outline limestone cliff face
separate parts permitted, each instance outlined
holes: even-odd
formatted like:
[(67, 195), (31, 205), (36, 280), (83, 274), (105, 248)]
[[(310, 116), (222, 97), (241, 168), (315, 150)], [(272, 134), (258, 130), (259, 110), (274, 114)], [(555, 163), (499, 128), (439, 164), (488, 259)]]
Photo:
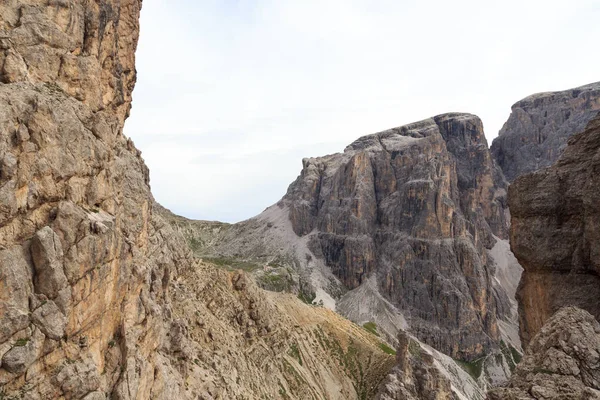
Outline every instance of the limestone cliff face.
[(485, 353), (499, 336), (496, 321), (500, 302), (507, 302), (506, 295), (495, 291), (493, 283), (494, 267), (485, 250), (492, 248), (496, 241), (495, 237), (506, 237), (508, 227), (505, 206), (506, 184), (490, 156), (480, 119), (470, 114), (446, 114), (431, 119), (361, 138), (347, 147), (344, 153), (304, 160), (301, 174), (280, 203), (289, 208), (289, 215), (295, 234), (309, 237), (309, 248), (330, 267), (334, 275), (349, 289), (355, 289), (374, 273), (382, 294), (401, 309), (410, 320), (409, 325), (418, 338), (446, 353), (461, 358), (475, 358)]
[(600, 81), (577, 88), (558, 92), (549, 92), (532, 95), (520, 101), (513, 105), (511, 115), (492, 144), (491, 149), (494, 158), (502, 169), (507, 179), (511, 182), (521, 175), (547, 167), (555, 163), (563, 152), (571, 135), (582, 131), (590, 120), (600, 111)]
[(134, 55), (138, 34), (139, 0), (74, 0), (26, 1), (9, 0), (0, 2), (0, 398), (55, 399), (188, 399), (286, 397), (296, 399), (322, 395), (327, 398), (357, 398), (370, 395), (394, 360), (382, 351), (375, 337), (328, 311), (304, 305), (293, 297), (275, 298), (256, 288), (243, 274), (232, 274), (194, 261), (185, 240), (154, 210), (146, 166), (131, 141), (121, 134), (128, 113), (135, 79)]
[(586, 311), (573, 307), (565, 307), (552, 316), (531, 342), (522, 361), (517, 367), (507, 386), (493, 390), (487, 394), (489, 400), (576, 399), (600, 399), (600, 369), (598, 361), (600, 352), (600, 325), (596, 319)]
[(600, 212), (598, 198), (600, 159), (600, 117), (596, 116), (584, 131), (571, 137), (568, 146), (559, 161), (552, 167), (518, 178), (509, 189), (509, 202), (512, 214), (511, 237), (511, 248), (525, 270), (518, 290), (521, 338), (527, 344), (550, 317), (561, 307), (571, 305), (581, 308), (600, 318), (600, 280), (598, 276), (600, 271)]

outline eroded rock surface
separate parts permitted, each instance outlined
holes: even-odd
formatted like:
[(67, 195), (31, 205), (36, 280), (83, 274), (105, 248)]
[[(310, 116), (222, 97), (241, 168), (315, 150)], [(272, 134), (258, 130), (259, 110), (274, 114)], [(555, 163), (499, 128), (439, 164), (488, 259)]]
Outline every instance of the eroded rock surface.
[(435, 360), (431, 355), (422, 350), (420, 346), (409, 338), (405, 333), (399, 334), (396, 359), (398, 363), (384, 382), (376, 399), (381, 400), (418, 400), (422, 399), (433, 400), (459, 400), (458, 395), (454, 393), (451, 382), (434, 366)]
[(172, 399), (279, 398), (303, 399), (311, 396), (350, 399), (370, 396), (394, 361), (381, 349), (379, 339), (326, 310), (304, 305), (294, 297), (273, 299), (242, 274), (224, 272), (194, 260), (187, 244), (153, 209), (148, 172), (138, 151), (122, 132), (135, 80), (134, 54), (137, 41), (141, 0), (77, 0), (23, 1), (9, 0), (0, 3), (0, 392), (1, 398), (54, 399)]
[(600, 116), (596, 116), (583, 132), (572, 136), (563, 155), (554, 166), (519, 178), (510, 186), (509, 199), (512, 217), (511, 234), (511, 248), (525, 270), (518, 291), (519, 302), (520, 332), (524, 344), (528, 343), (537, 333), (548, 319), (563, 306), (577, 306), (589, 312), (596, 317), (600, 318), (600, 278), (600, 206), (598, 200), (598, 190), (600, 183)]
[(382, 294), (401, 309), (410, 320), (410, 327), (417, 337), (446, 353), (459, 358), (474, 358), (489, 350), (493, 340), (498, 338), (497, 319), (497, 302), (508, 301), (504, 293), (496, 293), (492, 281), (494, 265), (485, 252), (497, 242), (494, 236), (505, 237), (507, 233), (505, 202), (506, 184), (490, 157), (480, 119), (470, 114), (446, 114), (424, 121), (361, 138), (347, 147), (344, 153), (318, 158), (304, 159), (302, 174), (290, 187), (281, 203), (287, 206), (294, 231), (299, 235), (309, 237), (309, 247), (317, 257), (324, 259), (325, 263), (349, 290), (356, 288), (374, 273)]
[(507, 386), (493, 390), (488, 395), (489, 400), (524, 400), (579, 399), (583, 400), (600, 399), (600, 324), (591, 314), (575, 307), (565, 307), (550, 318), (531, 342), (522, 361), (517, 367)]
[(567, 145), (568, 138), (572, 135), (583, 131), (588, 123), (600, 110), (600, 81), (577, 88), (563, 91), (541, 93), (530, 96), (514, 104), (509, 118), (492, 144), (491, 149), (494, 158), (502, 169), (507, 179), (511, 182), (520, 176), (554, 164), (562, 154)]

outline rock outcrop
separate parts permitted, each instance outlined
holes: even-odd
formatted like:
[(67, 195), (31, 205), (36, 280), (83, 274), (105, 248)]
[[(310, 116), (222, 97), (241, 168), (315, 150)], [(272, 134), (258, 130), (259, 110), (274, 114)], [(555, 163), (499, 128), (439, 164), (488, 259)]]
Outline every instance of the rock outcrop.
[(511, 115), (492, 144), (491, 149), (494, 158), (503, 171), (506, 178), (511, 182), (521, 175), (547, 167), (555, 163), (563, 152), (571, 135), (583, 131), (587, 124), (600, 110), (600, 81), (573, 89), (557, 92), (540, 93), (528, 97), (513, 105)]
[(304, 159), (302, 174), (290, 187), (281, 203), (288, 207), (293, 229), (298, 236), (310, 235), (309, 247), (316, 256), (322, 259), (347, 289), (356, 289), (369, 275), (376, 274), (381, 293), (408, 316), (410, 328), (418, 338), (453, 357), (469, 359), (477, 358), (489, 350), (493, 341), (499, 338), (496, 320), (499, 301), (507, 301), (507, 297), (495, 291), (493, 283), (494, 267), (486, 252), (497, 242), (494, 236), (506, 237), (507, 227), (505, 204), (506, 184), (491, 158), (479, 118), (468, 114), (446, 114), (424, 121), (361, 138), (347, 147), (344, 153), (315, 159)]
[(376, 398), (380, 400), (418, 400), (422, 399), (433, 400), (459, 400), (458, 395), (454, 393), (451, 382), (434, 366), (435, 360), (431, 355), (422, 350), (419, 344), (409, 338), (405, 333), (399, 334), (396, 359), (397, 365), (391, 372), (383, 384)]
[(76, 0), (24, 1), (9, 0), (0, 2), (0, 398), (55, 399), (186, 399), (307, 397), (356, 398), (370, 396), (394, 361), (381, 349), (379, 339), (326, 310), (303, 304), (293, 296), (277, 298), (255, 287), (244, 274), (227, 272), (194, 260), (186, 242), (154, 209), (147, 169), (137, 149), (121, 132), (128, 113), (135, 79), (134, 57), (141, 0)]
[(509, 197), (512, 217), (511, 236), (511, 248), (525, 270), (518, 290), (520, 326), (522, 341), (526, 344), (534, 337), (548, 319), (563, 306), (577, 306), (589, 312), (596, 317), (600, 318), (600, 280), (598, 276), (600, 272), (600, 212), (598, 201), (600, 158), (600, 115), (591, 120), (584, 132), (572, 136), (563, 155), (554, 166), (519, 178), (510, 186)]
[(489, 400), (578, 399), (600, 399), (600, 325), (596, 319), (586, 311), (573, 307), (565, 307), (550, 318), (531, 342), (522, 361), (517, 367), (507, 386), (493, 390), (487, 395)]
[(207, 259), (242, 260), (257, 276), (269, 278), (286, 276), (292, 288), (308, 299), (339, 311), (360, 324), (374, 320), (388, 340), (394, 343), (397, 332), (407, 328), (421, 340), (456, 358), (474, 359), (490, 352), (503, 336), (497, 320), (509, 321), (505, 325), (516, 327), (515, 303), (501, 283), (507, 279), (496, 279), (497, 266), (502, 264), (502, 273), (519, 277), (520, 268), (516, 263), (508, 262), (508, 245), (500, 251), (491, 251), (500, 242), (505, 243), (508, 233), (508, 213), (506, 207), (506, 183), (490, 155), (480, 120), (471, 114), (443, 114), (430, 119), (361, 138), (347, 147), (343, 153), (303, 160), (302, 172), (281, 201), (253, 219), (234, 225), (172, 219), (175, 227), (197, 246), (197, 254)]

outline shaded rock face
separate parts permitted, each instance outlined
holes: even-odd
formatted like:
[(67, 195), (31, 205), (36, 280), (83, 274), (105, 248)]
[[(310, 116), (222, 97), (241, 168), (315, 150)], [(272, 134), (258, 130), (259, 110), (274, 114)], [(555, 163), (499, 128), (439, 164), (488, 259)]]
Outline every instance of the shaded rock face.
[(561, 399), (600, 399), (600, 325), (592, 315), (585, 311), (575, 307), (564, 307), (549, 319), (531, 342), (522, 361), (517, 367), (507, 386), (493, 390), (488, 393), (488, 399), (493, 400)]
[[(276, 397), (284, 393), (293, 400), (316, 396), (353, 399), (369, 395), (392, 365), (394, 359), (381, 350), (377, 338), (326, 310), (306, 306), (293, 296), (274, 300), (239, 273), (232, 274), (195, 262), (185, 241), (153, 209), (147, 169), (133, 143), (122, 135), (123, 123), (129, 111), (135, 76), (134, 60), (141, 0), (77, 0), (23, 1), (9, 0), (0, 2), (0, 397), (33, 399), (195, 399)], [(327, 345), (313, 346), (317, 332)], [(347, 368), (340, 359), (333, 362), (334, 353), (353, 365)], [(314, 373), (315, 365), (324, 366)]]
[(495, 290), (492, 281), (494, 268), (485, 249), (492, 249), (497, 237), (507, 237), (506, 183), (490, 155), (480, 119), (470, 114), (446, 114), (424, 121), (360, 138), (345, 149), (344, 153), (304, 160), (302, 173), (290, 187), (279, 205), (289, 207), (289, 216), (295, 234), (309, 237), (309, 247), (316, 256), (325, 260), (326, 264), (348, 289), (357, 288), (370, 274), (376, 274), (381, 292), (408, 315), (412, 331), (422, 340), (448, 354), (462, 358), (474, 358), (486, 352), (498, 335), (496, 320), (498, 304), (509, 302), (504, 292)]
[(511, 235), (511, 248), (525, 270), (518, 290), (521, 339), (525, 345), (536, 335), (547, 320), (561, 307), (572, 305), (582, 308), (596, 317), (600, 318), (600, 304), (598, 300), (600, 293), (600, 211), (598, 197), (600, 162), (600, 116), (596, 116), (583, 132), (572, 136), (563, 155), (554, 166), (519, 178), (509, 188), (509, 202), (512, 216)]
[(571, 135), (583, 131), (588, 123), (600, 110), (600, 82), (564, 91), (535, 94), (524, 99), (513, 105), (511, 115), (500, 131), (498, 136), (493, 142), (491, 148), (492, 155), (504, 173), (507, 180), (511, 182), (521, 175), (547, 167), (555, 163), (563, 152)]

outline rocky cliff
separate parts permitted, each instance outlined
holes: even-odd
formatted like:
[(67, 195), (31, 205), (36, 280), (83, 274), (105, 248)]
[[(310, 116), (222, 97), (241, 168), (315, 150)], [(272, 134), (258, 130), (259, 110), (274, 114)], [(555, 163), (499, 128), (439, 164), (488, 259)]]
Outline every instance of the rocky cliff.
[(369, 397), (394, 362), (376, 337), (327, 310), (303, 304), (293, 296), (270, 294), (259, 289), (242, 273), (230, 273), (194, 260), (184, 239), (154, 210), (147, 169), (134, 145), (121, 132), (129, 111), (135, 78), (134, 55), (138, 34), (139, 0), (74, 0), (24, 1), (8, 0), (0, 3), (0, 243), (0, 399), (158, 399), (279, 398), (304, 399), (311, 396), (338, 399)]
[(573, 307), (565, 307), (552, 316), (531, 342), (522, 361), (517, 367), (508, 385), (491, 391), (488, 395), (488, 400), (579, 399), (600, 399), (600, 368), (598, 363), (600, 356), (600, 325), (596, 319), (586, 311)]
[(240, 260), (267, 286), (273, 280), (289, 282), (288, 286), (315, 302), (320, 302), (359, 323), (375, 321), (387, 339), (394, 343), (397, 332), (407, 328), (424, 342), (454, 357), (472, 360), (490, 352), (502, 338), (520, 349), (516, 327), (516, 303), (513, 296), (521, 269), (510, 253), (506, 240), (508, 233), (508, 213), (506, 207), (506, 182), (490, 156), (480, 120), (471, 114), (443, 114), (423, 121), (360, 138), (338, 154), (303, 160), (302, 172), (281, 201), (253, 219), (233, 225), (174, 219), (174, 226), (196, 245), (197, 254), (207, 259)]
[(519, 176), (551, 165), (556, 162), (566, 147), (568, 139), (574, 133), (582, 132), (588, 123), (600, 110), (600, 82), (577, 88), (558, 92), (549, 92), (532, 95), (514, 104), (509, 118), (492, 144), (491, 149), (494, 158), (502, 169), (507, 179), (511, 182)]
[(553, 314), (563, 306), (572, 305), (581, 308), (600, 318), (600, 309), (598, 299), (600, 295), (599, 264), (600, 256), (600, 211), (598, 204), (598, 196), (600, 160), (600, 115), (591, 120), (584, 132), (573, 135), (569, 140), (569, 144), (559, 161), (552, 167), (520, 177), (510, 186), (509, 199), (512, 216), (511, 245), (524, 270), (518, 293), (519, 299), (521, 336), (524, 343), (529, 342)]
[(501, 312), (506, 295), (495, 290), (493, 285), (494, 265), (485, 250), (492, 248), (496, 241), (494, 236), (506, 237), (507, 227), (505, 208), (506, 185), (490, 156), (480, 120), (470, 114), (446, 114), (424, 121), (361, 138), (347, 147), (343, 154), (304, 160), (302, 174), (290, 187), (282, 202), (287, 207), (294, 232), (300, 236), (310, 235), (308, 246), (331, 270), (347, 289), (356, 289), (371, 275), (375, 274), (381, 294), (404, 312), (412, 330), (421, 340), (455, 357), (474, 359), (490, 349), (491, 340), (498, 339), (497, 312)]

